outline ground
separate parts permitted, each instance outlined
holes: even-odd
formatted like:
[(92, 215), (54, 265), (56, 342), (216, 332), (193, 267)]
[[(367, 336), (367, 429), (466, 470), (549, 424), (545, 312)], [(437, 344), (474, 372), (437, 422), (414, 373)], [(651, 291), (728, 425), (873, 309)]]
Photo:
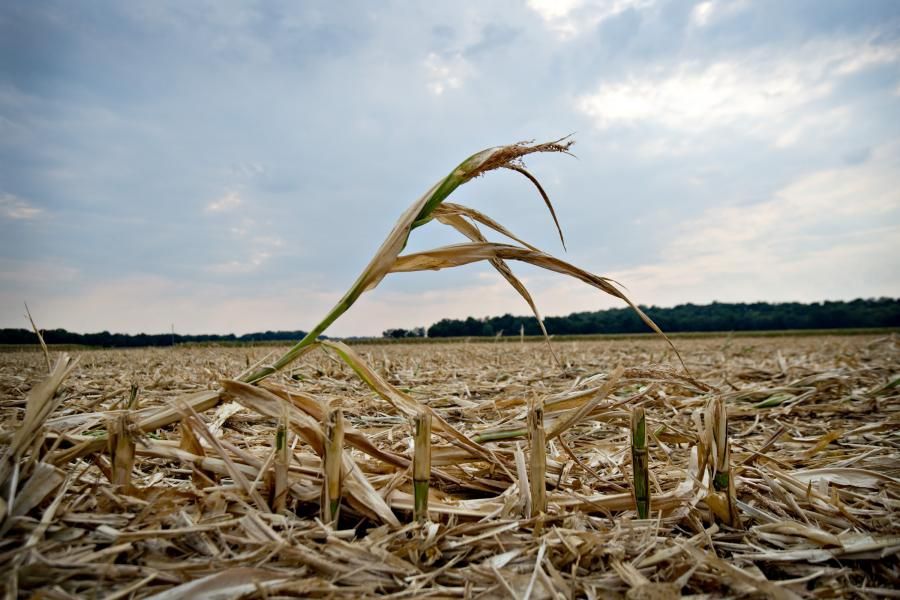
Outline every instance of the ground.
[[(900, 442), (900, 344), (891, 336), (722, 337), (674, 340), (688, 371), (663, 341), (649, 338), (555, 342), (556, 361), (544, 343), (511, 341), (354, 345), (358, 374), (341, 359), (342, 348), (314, 351), (260, 389), (224, 382), (284, 349), (269, 346), (67, 351), (77, 359), (55, 395), (35, 385), (48, 377), (48, 362), (38, 349), (0, 353), (0, 450), (7, 452), (0, 475), (6, 517), (0, 530), (0, 575), (11, 597), (143, 597), (201, 597), (219, 591), (223, 597), (402, 596), (668, 598), (681, 594), (742, 597), (867, 597), (893, 594), (898, 586)], [(321, 521), (323, 414), (340, 406), (347, 424), (340, 519), (331, 526)], [(434, 413), (429, 521), (412, 520), (412, 417), (421, 405)], [(644, 408), (650, 435), (651, 518), (642, 520), (634, 513), (629, 423), (634, 407)], [(532, 518), (526, 480), (532, 468), (526, 417), (532, 403), (543, 402), (547, 437), (546, 510)], [(727, 409), (733, 493), (711, 489), (706, 457), (716, 455), (708, 408), (720, 401)], [(290, 427), (285, 454), (274, 452), (279, 421)], [(279, 464), (287, 476), (283, 508), (277, 502)]]

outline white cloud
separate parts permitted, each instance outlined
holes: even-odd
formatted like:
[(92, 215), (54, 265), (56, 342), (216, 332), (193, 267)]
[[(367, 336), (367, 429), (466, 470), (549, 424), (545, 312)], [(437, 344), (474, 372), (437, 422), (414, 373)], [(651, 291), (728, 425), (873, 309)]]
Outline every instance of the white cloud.
[(693, 7), (691, 14), (691, 23), (698, 27), (706, 27), (722, 17), (733, 14), (744, 8), (747, 4), (746, 0), (734, 0), (730, 1), (720, 0), (716, 1), (710, 0), (699, 3)]
[(243, 239), (248, 237), (250, 233), (258, 229), (256, 221), (249, 217), (242, 217), (233, 225), (229, 228), (229, 232), (236, 238)]
[(253, 252), (243, 260), (235, 260), (213, 265), (209, 268), (209, 272), (220, 274), (239, 274), (252, 272), (263, 266), (272, 256), (270, 252), (258, 250)]
[(34, 206), (28, 202), (14, 195), (8, 193), (0, 194), (0, 215), (5, 218), (13, 220), (29, 220), (37, 218), (44, 214), (44, 210)]
[(657, 124), (669, 130), (694, 134), (725, 127), (738, 129), (771, 140), (774, 145), (782, 147), (793, 143), (805, 131), (824, 127), (830, 129), (846, 124), (849, 115), (840, 108), (827, 112), (818, 111), (811, 104), (830, 95), (841, 78), (874, 65), (900, 61), (900, 43), (881, 47), (865, 40), (810, 44), (786, 57), (782, 51), (757, 52), (741, 59), (725, 59), (707, 64), (694, 61), (684, 62), (667, 69), (656, 67), (620, 80), (602, 83), (594, 93), (576, 99), (576, 108), (592, 119), (599, 129), (640, 124)]
[(784, 64), (774, 72), (751, 65), (725, 61), (702, 67), (695, 64), (680, 65), (673, 74), (660, 74), (655, 77), (635, 78), (620, 82), (602, 85), (595, 94), (582, 97), (578, 103), (578, 108), (592, 118), (597, 126), (603, 129), (620, 124), (631, 124), (644, 121), (654, 121), (672, 129), (703, 130), (732, 123), (740, 119), (758, 117), (791, 111), (827, 94), (831, 89), (830, 85), (805, 75), (805, 67), (800, 64)]
[(858, 49), (849, 56), (844, 56), (840, 58), (836, 67), (835, 72), (840, 75), (847, 75), (856, 73), (871, 67), (898, 62), (900, 59), (900, 45), (873, 45), (869, 44)]
[(471, 68), (462, 56), (458, 54), (448, 57), (442, 57), (435, 53), (430, 53), (424, 62), (427, 73), (427, 88), (434, 96), (441, 96), (448, 90), (461, 88), (465, 79), (469, 76)]
[(715, 7), (715, 3), (711, 1), (706, 1), (698, 4), (692, 9), (691, 18), (692, 22), (697, 25), (702, 27), (708, 24), (714, 12)]
[(691, 140), (678, 136), (669, 136), (657, 135), (639, 143), (636, 150), (639, 156), (653, 158), (664, 156), (668, 157), (686, 155), (693, 151), (695, 146)]
[(282, 248), (286, 245), (283, 239), (274, 235), (266, 235), (264, 236), (255, 236), (251, 241), (258, 246), (274, 248)]
[(630, 9), (644, 9), (654, 4), (656, 0), (528, 0), (528, 7), (537, 13), (545, 24), (549, 28), (562, 38), (570, 38), (584, 31), (591, 30), (604, 21)]
[(267, 231), (266, 227), (259, 226), (253, 218), (243, 217), (228, 229), (232, 239), (228, 246), (233, 250), (237, 248), (242, 254), (243, 258), (210, 265), (207, 269), (210, 273), (223, 274), (242, 274), (256, 271), (269, 261), (275, 251), (284, 247), (286, 242), (280, 237)]
[(689, 301), (789, 300), (814, 300), (886, 295), (896, 296), (900, 289), (900, 141), (877, 149), (869, 161), (860, 165), (822, 171), (800, 178), (777, 192), (771, 200), (753, 205), (714, 207), (700, 217), (680, 225), (675, 239), (661, 251), (662, 261), (610, 274), (630, 287), (637, 301), (667, 304)]
[(812, 134), (816, 138), (821, 139), (827, 135), (840, 132), (848, 127), (852, 120), (852, 112), (846, 107), (841, 106), (832, 109), (795, 116), (783, 125), (778, 132), (774, 132), (774, 146), (778, 148), (787, 148), (803, 140), (805, 136)]
[(243, 202), (238, 192), (234, 191), (229, 191), (220, 197), (208, 203), (205, 209), (206, 212), (215, 213), (228, 212), (233, 210), (240, 206)]
[(538, 13), (541, 18), (546, 21), (551, 21), (567, 17), (574, 9), (584, 4), (584, 0), (528, 0), (528, 7)]

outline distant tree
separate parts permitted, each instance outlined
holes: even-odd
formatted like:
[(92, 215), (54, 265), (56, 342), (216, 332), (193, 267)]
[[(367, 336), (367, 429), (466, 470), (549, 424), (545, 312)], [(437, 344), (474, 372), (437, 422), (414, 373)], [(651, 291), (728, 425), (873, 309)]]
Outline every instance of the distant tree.
[[(864, 328), (869, 327), (900, 327), (900, 299), (880, 298), (806, 304), (796, 303), (730, 303), (714, 302), (708, 305), (683, 304), (671, 308), (641, 307), (665, 332), (693, 332), (800, 329)], [(550, 334), (636, 333), (650, 330), (630, 308), (618, 308), (599, 311), (574, 313), (567, 316), (547, 317), (544, 324)], [(526, 335), (536, 335), (541, 332), (534, 317), (505, 315), (481, 319), (470, 317), (464, 320), (442, 319), (428, 328), (428, 337), (490, 336), (501, 331), (519, 331), (523, 326)]]
[(419, 337), (424, 337), (425, 333), (425, 329), (423, 327), (419, 327), (408, 330), (401, 328), (386, 329), (382, 334), (382, 337), (395, 339)]

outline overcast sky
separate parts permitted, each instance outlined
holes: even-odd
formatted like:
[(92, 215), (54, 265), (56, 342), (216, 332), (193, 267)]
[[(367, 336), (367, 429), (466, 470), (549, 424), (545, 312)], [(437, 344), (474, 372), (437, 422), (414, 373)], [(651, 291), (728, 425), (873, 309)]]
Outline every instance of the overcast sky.
[[(527, 2), (25, 2), (0, 4), (0, 327), (25, 327), (23, 300), (41, 327), (93, 331), (215, 333), (311, 328), (349, 287), (403, 210), (465, 157), (482, 148), (528, 139), (547, 140), (574, 132), (576, 158), (559, 155), (532, 157), (526, 165), (546, 185), (567, 238), (564, 253), (543, 204), (524, 177), (497, 171), (461, 187), (452, 199), (486, 212), (528, 241), (585, 269), (617, 279), (642, 304), (724, 301), (807, 301), (900, 295), (900, 1), (799, 1), (534, 0)], [(329, 330), (332, 335), (380, 334), (384, 328), (427, 325), (443, 317), (528, 314), (528, 307), (489, 266), (477, 265), (448, 271), (391, 275)], [(574, 280), (514, 264), (546, 316), (619, 305)], [(433, 222), (414, 232), (408, 249), (417, 250), (463, 240)]]

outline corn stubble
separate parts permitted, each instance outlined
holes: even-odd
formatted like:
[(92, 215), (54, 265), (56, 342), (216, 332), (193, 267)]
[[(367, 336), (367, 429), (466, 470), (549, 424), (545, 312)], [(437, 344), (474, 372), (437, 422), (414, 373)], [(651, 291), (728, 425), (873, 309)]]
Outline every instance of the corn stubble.
[(429, 411), (421, 411), (414, 417), (414, 452), (413, 461), (414, 517), (419, 522), (428, 521), (429, 488), (431, 473), (431, 429), (432, 417)]
[(344, 437), (343, 413), (340, 408), (334, 407), (327, 412), (325, 422), (325, 442), (324, 467), (323, 471), (324, 477), (322, 507), (323, 514), (321, 519), (326, 523), (333, 523), (337, 521), (340, 505), (342, 488), (343, 470), (342, 466), (344, 453), (343, 451)]
[(647, 445), (646, 420), (643, 408), (638, 407), (633, 410), (631, 418), (631, 449), (633, 476), (633, 489), (636, 511), (640, 519), (649, 519), (651, 503), (649, 479), (649, 450)]
[[(498, 168), (510, 169), (534, 183), (563, 241), (555, 211), (541, 185), (520, 163), (529, 153), (568, 153), (569, 141), (490, 148), (468, 158), (409, 207), (354, 285), (308, 336), (273, 360), (261, 348), (144, 350), (159, 370), (137, 405), (123, 377), (136, 354), (89, 351), (77, 378), (68, 378), (75, 363), (63, 354), (46, 376), (40, 354), (3, 354), (1, 386), (12, 400), (2, 404), (0, 483), (0, 570), (7, 595), (146, 597), (353, 597), (383, 595), (485, 597), (677, 597), (678, 593), (785, 598), (885, 594), (896, 585), (900, 487), (896, 449), (898, 343), (893, 337), (818, 342), (765, 340), (737, 348), (721, 340), (685, 342), (697, 379), (664, 336), (659, 341), (554, 343), (553, 355), (509, 331), (515, 342), (355, 347), (318, 336), (389, 273), (437, 270), (486, 260), (516, 290), (540, 322), (536, 303), (507, 263), (518, 260), (574, 277), (631, 305), (652, 330), (662, 333), (612, 282), (545, 253), (479, 211), (446, 201), (458, 186)], [(411, 232), (432, 221), (456, 229), (468, 242), (402, 255)], [(20, 415), (19, 384), (25, 374), (33, 385)], [(514, 243), (488, 242), (480, 227), (505, 236)], [(210, 372), (243, 374), (217, 382)], [(290, 366), (293, 377), (272, 377)], [(782, 348), (799, 358), (785, 362)]]

